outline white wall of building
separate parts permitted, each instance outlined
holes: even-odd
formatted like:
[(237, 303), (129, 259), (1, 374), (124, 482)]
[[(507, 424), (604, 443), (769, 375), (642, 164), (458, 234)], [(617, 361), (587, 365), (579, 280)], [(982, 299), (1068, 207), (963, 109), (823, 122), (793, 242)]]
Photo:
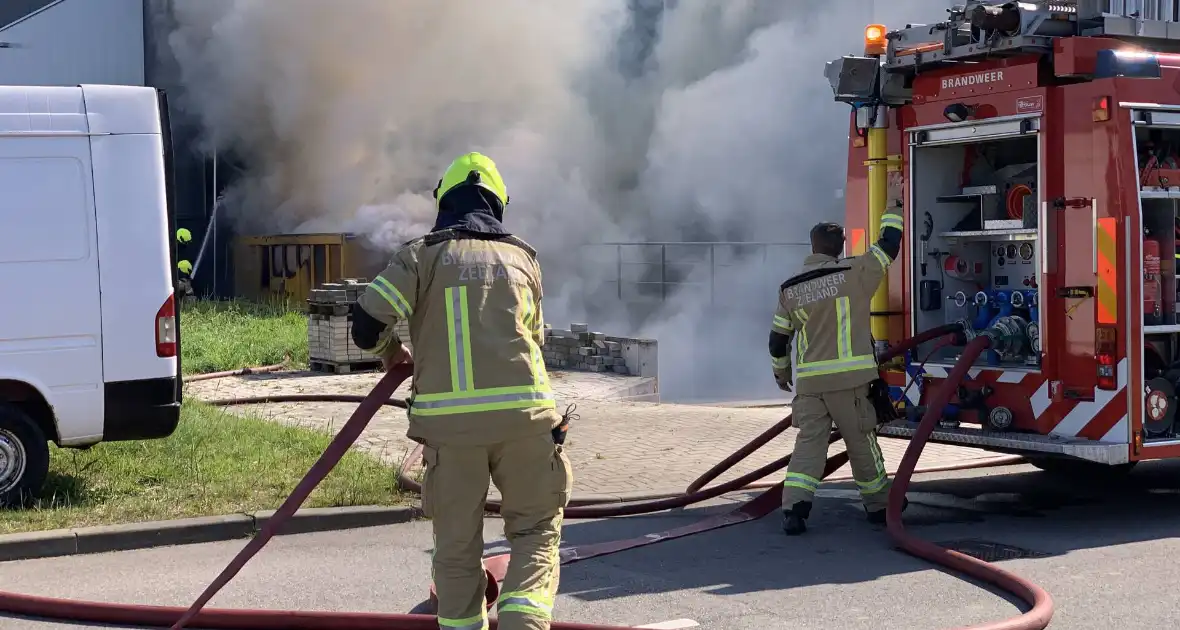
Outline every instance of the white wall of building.
[(0, 41), (13, 46), (0, 49), (0, 85), (75, 85), (83, 83), (145, 85), (143, 0), (60, 0), (0, 31)]

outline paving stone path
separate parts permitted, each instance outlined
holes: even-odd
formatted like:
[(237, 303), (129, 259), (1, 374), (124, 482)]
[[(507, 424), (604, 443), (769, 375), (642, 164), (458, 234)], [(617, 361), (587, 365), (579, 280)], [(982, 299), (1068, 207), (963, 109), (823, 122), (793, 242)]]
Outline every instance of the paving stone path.
[[(782, 418), (789, 411), (784, 408), (748, 408), (628, 402), (612, 399), (612, 394), (630, 387), (637, 378), (588, 373), (554, 372), (552, 378), (561, 411), (574, 402), (579, 418), (573, 422), (566, 448), (575, 469), (575, 494), (617, 495), (681, 491), (701, 474)], [(204, 400), (285, 393), (368, 393), (379, 374), (313, 375), (306, 373), (284, 373), (190, 383), (185, 394)], [(282, 403), (229, 408), (234, 413), (252, 415), (294, 426), (336, 432), (356, 405), (335, 403)], [(407, 424), (404, 410), (386, 407), (372, 421), (359, 440), (356, 447), (396, 464), (415, 446), (405, 435)], [(977, 449), (931, 444), (926, 447), (918, 466), (936, 466), (992, 459), (999, 456)], [(790, 452), (796, 431), (790, 430), (724, 475), (720, 481), (751, 471)], [(890, 471), (896, 470), (908, 441), (881, 438), (881, 448)], [(775, 473), (764, 481), (778, 481), (783, 473)], [(850, 474), (847, 465), (836, 475)], [(403, 396), (408, 392), (404, 386), (396, 395)]]

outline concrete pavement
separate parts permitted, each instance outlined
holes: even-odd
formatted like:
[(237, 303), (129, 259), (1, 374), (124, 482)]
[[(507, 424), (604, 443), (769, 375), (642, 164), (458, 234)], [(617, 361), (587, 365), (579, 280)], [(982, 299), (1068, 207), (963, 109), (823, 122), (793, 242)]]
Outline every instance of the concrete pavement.
[[(1019, 612), (1014, 603), (891, 549), (883, 534), (864, 522), (850, 485), (837, 483), (822, 490), (809, 535), (797, 539), (781, 536), (776, 517), (565, 567), (557, 618), (599, 623), (634, 624), (681, 618), (695, 619), (703, 628), (821, 630), (935, 630), (997, 620)], [(1037, 581), (1051, 593), (1058, 607), (1051, 629), (1169, 628), (1180, 624), (1180, 608), (1175, 607), (1175, 567), (1180, 558), (1176, 524), (1180, 518), (1180, 464), (1144, 463), (1123, 482), (1056, 480), (1027, 466), (928, 476), (911, 488), (910, 531), (933, 541), (991, 541), (1030, 550), (1040, 557), (1003, 561), (1002, 566)], [(220, 606), (405, 612), (425, 598), (430, 545), (429, 523), (276, 538), (213, 603)], [(0, 582), (5, 590), (112, 601), (186, 605), (243, 544), (238, 541), (70, 558), (0, 563)], [(624, 519), (570, 522), (564, 534), (568, 544), (608, 540), (668, 529), (726, 506), (720, 501), (711, 507)], [(0, 618), (4, 630), (62, 630), (92, 627)], [(487, 520), (488, 549), (502, 547), (497, 519)]]
[[(553, 383), (562, 412), (572, 403), (577, 406), (566, 448), (575, 469), (575, 494), (615, 495), (641, 493), (672, 493), (684, 490), (695, 478), (783, 418), (790, 409), (761, 407), (747, 408), (700, 405), (638, 403), (619, 400), (616, 394), (633, 386), (634, 378), (580, 372), (554, 372)], [(367, 393), (379, 377), (378, 373), (337, 376), (279, 374), (233, 378), (189, 384), (187, 394), (203, 399), (299, 393)], [(286, 424), (335, 432), (356, 406), (352, 404), (320, 403), (254, 405), (229, 409), (235, 413), (252, 414)], [(378, 414), (358, 441), (358, 447), (393, 463), (399, 462), (415, 446), (405, 436), (407, 423), (404, 410), (387, 408)], [(918, 466), (937, 466), (995, 459), (997, 455), (971, 448), (931, 444), (926, 447)], [(780, 458), (792, 450), (796, 432), (791, 429), (718, 480), (731, 479)], [(888, 469), (895, 470), (909, 442), (882, 438), (881, 445)], [(782, 473), (774, 473), (765, 480), (780, 481)], [(396, 395), (403, 396), (409, 392), (405, 385)], [(837, 475), (851, 474), (847, 465)]]

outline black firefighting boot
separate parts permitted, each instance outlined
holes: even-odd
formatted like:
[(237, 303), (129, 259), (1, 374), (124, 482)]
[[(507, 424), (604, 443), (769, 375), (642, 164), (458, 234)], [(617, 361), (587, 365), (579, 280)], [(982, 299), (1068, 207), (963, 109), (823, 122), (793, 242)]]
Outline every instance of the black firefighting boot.
[[(882, 509), (870, 512), (866, 506), (865, 510), (868, 522), (875, 525), (881, 525), (886, 523), (886, 509)], [(908, 508), (908, 498), (904, 498), (903, 500), (902, 513)]]
[(807, 531), (805, 520), (809, 517), (812, 505), (811, 502), (800, 501), (795, 503), (791, 509), (783, 510), (783, 530), (785, 534), (792, 536), (800, 535)]

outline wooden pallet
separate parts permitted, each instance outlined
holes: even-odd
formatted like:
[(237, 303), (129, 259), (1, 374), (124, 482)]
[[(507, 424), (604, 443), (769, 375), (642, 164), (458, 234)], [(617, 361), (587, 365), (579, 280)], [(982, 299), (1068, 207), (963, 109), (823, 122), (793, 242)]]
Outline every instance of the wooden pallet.
[(370, 371), (375, 371), (381, 367), (381, 361), (377, 360), (350, 362), (347, 363), (331, 361), (312, 359), (309, 363), (310, 370), (314, 372), (337, 374), (346, 374)]

